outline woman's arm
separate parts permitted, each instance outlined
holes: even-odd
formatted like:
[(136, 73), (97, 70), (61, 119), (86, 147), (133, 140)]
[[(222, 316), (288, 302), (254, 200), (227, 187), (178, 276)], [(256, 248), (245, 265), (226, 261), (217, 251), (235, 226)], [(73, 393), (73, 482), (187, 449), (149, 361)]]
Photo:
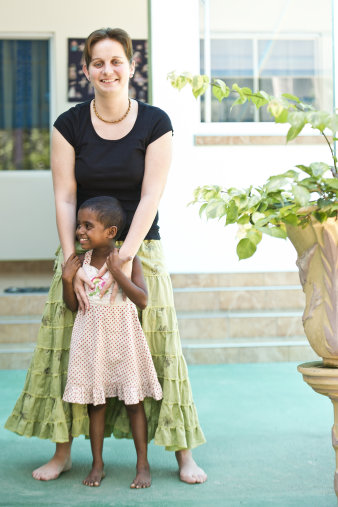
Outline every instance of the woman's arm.
[[(75, 253), (76, 202), (76, 194), (77, 188), (75, 176), (75, 153), (74, 149), (56, 128), (54, 128), (52, 138), (52, 149), (51, 162), (55, 201), (57, 227), (64, 259), (68, 259), (71, 254)], [(75, 292), (79, 303), (80, 309), (84, 311), (89, 308), (89, 302), (85, 292), (83, 282), (87, 283), (92, 287), (92, 283), (85, 274), (81, 267), (75, 275), (74, 286)]]
[(63, 251), (64, 259), (68, 259), (71, 254), (75, 252), (75, 246), (74, 241), (75, 237), (76, 215), (76, 191), (75, 168), (75, 150), (55, 127), (52, 136), (52, 146), (51, 163), (55, 201), (57, 227), (62, 250)]
[[(141, 198), (135, 213), (127, 236), (121, 248), (119, 254), (122, 259), (126, 259), (130, 256), (134, 257), (151, 226), (155, 218), (159, 203), (164, 190), (171, 162), (172, 150), (172, 132), (170, 131), (153, 142), (147, 147), (145, 159), (145, 168), (141, 194)], [(126, 266), (130, 267), (129, 262)]]
[[(157, 211), (160, 199), (164, 190), (171, 162), (172, 150), (172, 130), (148, 145), (145, 158), (145, 169), (141, 192), (141, 198), (135, 213), (126, 238), (119, 251), (119, 256), (124, 262), (122, 268), (125, 275), (130, 279), (132, 270), (132, 263), (127, 260), (134, 257), (138, 251), (155, 218)], [(107, 291), (114, 281), (111, 277), (101, 291), (101, 296)], [(111, 301), (113, 302), (117, 293), (119, 284), (115, 283), (111, 297)], [(106, 268), (104, 265), (99, 272), (100, 277), (105, 272)]]
[(132, 268), (131, 281), (122, 271), (123, 262), (119, 256), (119, 252), (117, 248), (114, 248), (107, 259), (107, 266), (114, 279), (122, 289), (128, 298), (142, 310), (147, 306), (148, 294), (146, 284), (144, 278), (140, 260), (137, 256), (133, 259)]

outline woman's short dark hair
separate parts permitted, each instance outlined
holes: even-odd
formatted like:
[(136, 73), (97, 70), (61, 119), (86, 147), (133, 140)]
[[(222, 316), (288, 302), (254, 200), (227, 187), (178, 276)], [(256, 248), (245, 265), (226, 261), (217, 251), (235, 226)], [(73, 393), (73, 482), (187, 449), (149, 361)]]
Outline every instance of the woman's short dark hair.
[(103, 224), (105, 228), (113, 226), (117, 226), (117, 233), (114, 239), (118, 239), (125, 225), (126, 219), (125, 213), (120, 203), (116, 198), (109, 196), (98, 196), (87, 200), (80, 205), (79, 209), (89, 209), (95, 212), (98, 221)]
[(92, 47), (98, 42), (105, 39), (109, 39), (114, 40), (118, 42), (122, 45), (127, 58), (131, 64), (133, 53), (132, 41), (130, 37), (126, 31), (122, 29), (118, 28), (111, 28), (102, 28), (94, 31), (86, 38), (83, 54), (83, 58), (88, 69), (90, 64), (92, 56)]

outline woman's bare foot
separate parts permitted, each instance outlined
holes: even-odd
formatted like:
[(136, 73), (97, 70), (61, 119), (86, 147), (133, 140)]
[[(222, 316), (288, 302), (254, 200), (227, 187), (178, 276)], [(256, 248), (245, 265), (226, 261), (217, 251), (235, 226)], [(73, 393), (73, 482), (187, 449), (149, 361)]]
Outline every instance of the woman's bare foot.
[(55, 453), (53, 457), (49, 462), (38, 468), (33, 471), (32, 475), (34, 479), (39, 480), (47, 481), (57, 479), (61, 473), (65, 472), (71, 469), (72, 463), (70, 454), (71, 450), (71, 441), (69, 442), (56, 444), (56, 449)]
[(101, 481), (104, 479), (105, 475), (104, 468), (104, 464), (102, 463), (98, 465), (93, 465), (91, 470), (87, 477), (83, 480), (83, 484), (87, 486), (94, 487), (98, 487), (101, 485)]
[(130, 488), (135, 489), (147, 488), (151, 486), (151, 479), (149, 463), (148, 463), (141, 465), (137, 465), (136, 470), (136, 476), (130, 486)]
[(180, 480), (189, 484), (204, 483), (207, 479), (207, 474), (198, 466), (193, 458), (190, 449), (185, 449), (180, 451), (176, 451), (175, 455), (179, 466), (179, 472)]

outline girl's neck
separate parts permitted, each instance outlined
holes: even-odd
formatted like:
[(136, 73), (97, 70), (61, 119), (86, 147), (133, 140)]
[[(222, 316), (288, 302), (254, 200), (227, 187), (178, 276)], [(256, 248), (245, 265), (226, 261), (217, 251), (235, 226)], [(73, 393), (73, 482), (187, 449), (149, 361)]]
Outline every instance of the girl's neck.
[[(112, 245), (105, 245), (105, 246), (93, 249), (92, 254), (92, 258), (91, 256), (92, 261), (91, 263), (96, 267), (101, 267), (105, 263), (106, 259), (114, 247), (114, 243), (110, 244)], [(94, 260), (94, 265), (93, 263)]]

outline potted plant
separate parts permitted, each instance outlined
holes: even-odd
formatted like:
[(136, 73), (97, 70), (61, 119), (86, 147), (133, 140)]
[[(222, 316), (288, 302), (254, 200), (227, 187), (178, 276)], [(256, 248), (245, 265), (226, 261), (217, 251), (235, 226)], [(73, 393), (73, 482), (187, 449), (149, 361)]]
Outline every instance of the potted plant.
[[(261, 91), (254, 93), (248, 88), (241, 88), (235, 84), (230, 88), (220, 79), (210, 81), (207, 76), (171, 73), (168, 77), (174, 87), (180, 89), (189, 84), (195, 97), (202, 95), (210, 85), (215, 96), (220, 102), (232, 93), (238, 94), (234, 105), (250, 101), (259, 108), (265, 105), (276, 123), (286, 123), (290, 125), (286, 138), (287, 142), (296, 138), (307, 124), (325, 138), (333, 164), (315, 161), (309, 165), (299, 165), (281, 174), (270, 176), (262, 186), (250, 186), (246, 188), (225, 188), (215, 185), (208, 185), (196, 188), (192, 204), (200, 204), (199, 214), (211, 219), (221, 220), (225, 225), (237, 223), (240, 229), (237, 250), (239, 259), (245, 259), (253, 255), (264, 234), (279, 238), (289, 238), (296, 249), (298, 256), (297, 262), (301, 283), (306, 296), (306, 304), (303, 316), (304, 329), (311, 346), (319, 356), (323, 358), (323, 362), (305, 363), (298, 367), (306, 382), (317, 392), (329, 396), (334, 406), (335, 423), (333, 427), (332, 438), (338, 464), (338, 254), (338, 182), (337, 159), (334, 149), (335, 134), (338, 129), (338, 115), (321, 111), (301, 102), (297, 96), (285, 94), (278, 98)], [(338, 497), (338, 471), (337, 467), (334, 484)]]
[(218, 219), (226, 225), (236, 223), (239, 227), (237, 253), (240, 260), (253, 256), (264, 234), (279, 238), (289, 238), (297, 250), (300, 278), (306, 297), (306, 306), (303, 319), (306, 334), (312, 347), (318, 355), (324, 358), (324, 365), (334, 365), (338, 367), (338, 181), (337, 158), (334, 152), (333, 142), (338, 125), (338, 115), (316, 110), (312, 106), (302, 103), (298, 97), (286, 93), (279, 98), (271, 96), (263, 91), (253, 93), (249, 88), (241, 88), (235, 84), (230, 89), (223, 80), (217, 79), (210, 81), (207, 76), (171, 73), (168, 77), (173, 87), (180, 89), (189, 84), (195, 97), (202, 95), (210, 85), (215, 97), (220, 101), (225, 100), (232, 92), (238, 95), (233, 106), (250, 101), (259, 108), (265, 105), (276, 123), (288, 123), (290, 127), (286, 136), (287, 142), (296, 138), (307, 124), (321, 134), (326, 141), (332, 160), (332, 165), (322, 162), (314, 162), (309, 165), (299, 165), (281, 174), (270, 176), (262, 186), (251, 185), (246, 188), (225, 188), (215, 185), (206, 185), (195, 189), (192, 204), (200, 204), (199, 214), (211, 219)]

